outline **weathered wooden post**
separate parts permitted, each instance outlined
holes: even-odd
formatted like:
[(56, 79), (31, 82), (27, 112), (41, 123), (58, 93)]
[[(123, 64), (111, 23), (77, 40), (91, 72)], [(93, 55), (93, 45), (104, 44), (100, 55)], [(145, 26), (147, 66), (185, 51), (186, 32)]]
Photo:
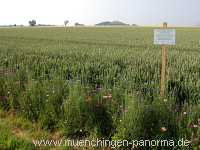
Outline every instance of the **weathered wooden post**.
[(166, 83), (166, 79), (167, 65), (167, 53), (168, 45), (175, 45), (176, 41), (176, 36), (175, 38), (176, 33), (175, 29), (167, 29), (167, 24), (165, 21), (163, 24), (163, 29), (155, 29), (154, 32), (154, 44), (159, 45), (161, 45), (162, 49), (161, 54), (162, 52), (161, 60), (162, 64), (161, 66), (161, 70), (160, 87), (160, 95), (162, 99), (165, 97), (166, 91), (165, 92), (166, 86), (165, 88)]
[[(166, 76), (167, 62), (167, 45), (162, 45), (162, 58), (161, 62), (162, 60), (161, 74), (160, 89), (160, 94), (161, 98), (163, 98), (165, 94), (165, 84)], [(163, 28), (166, 29), (167, 29), (167, 23), (163, 23)]]

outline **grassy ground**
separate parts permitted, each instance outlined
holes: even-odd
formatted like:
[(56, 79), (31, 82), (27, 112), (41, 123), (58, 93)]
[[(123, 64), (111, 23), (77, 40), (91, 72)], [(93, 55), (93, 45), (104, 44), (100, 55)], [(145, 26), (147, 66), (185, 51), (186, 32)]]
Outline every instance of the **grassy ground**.
[(46, 131), (42, 129), (35, 123), (33, 123), (26, 119), (22, 117), (16, 115), (16, 112), (11, 110), (9, 112), (5, 112), (1, 110), (0, 111), (0, 149), (4, 150), (8, 149), (13, 150), (33, 150), (40, 149), (44, 150), (49, 149), (55, 150), (60, 149), (66, 149), (67, 147), (60, 148), (53, 146), (35, 146), (33, 142), (33, 140), (46, 139), (59, 140), (63, 138), (61, 133), (57, 132), (51, 133)]

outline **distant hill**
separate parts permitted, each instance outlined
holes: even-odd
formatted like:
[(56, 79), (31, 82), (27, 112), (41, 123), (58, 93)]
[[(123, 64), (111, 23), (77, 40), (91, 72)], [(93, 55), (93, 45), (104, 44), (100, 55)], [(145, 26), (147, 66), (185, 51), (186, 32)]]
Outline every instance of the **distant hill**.
[(73, 25), (78, 26), (84, 26), (84, 24), (76, 23)]
[(136, 24), (132, 24), (132, 26), (137, 26), (135, 27), (139, 26)]
[(35, 26), (41, 26), (45, 27), (48, 26), (46, 27), (50, 26), (54, 26), (56, 25), (46, 24), (39, 24)]
[(102, 22), (95, 25), (98, 26), (128, 26), (129, 24), (124, 23), (120, 21), (115, 21), (109, 22), (111, 21), (104, 21), (106, 22)]

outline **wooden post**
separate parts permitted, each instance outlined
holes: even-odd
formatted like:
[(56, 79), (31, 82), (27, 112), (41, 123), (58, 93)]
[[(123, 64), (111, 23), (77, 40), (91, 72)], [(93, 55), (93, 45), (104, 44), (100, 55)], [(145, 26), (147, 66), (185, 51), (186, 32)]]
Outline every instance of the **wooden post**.
[[(161, 83), (160, 87), (161, 85), (160, 90), (160, 94), (161, 98), (164, 98), (165, 94), (165, 85), (166, 75), (167, 61), (167, 45), (162, 45), (162, 61), (161, 76), (161, 81), (160, 85)], [(163, 28), (166, 29), (167, 29), (167, 23), (163, 23)]]

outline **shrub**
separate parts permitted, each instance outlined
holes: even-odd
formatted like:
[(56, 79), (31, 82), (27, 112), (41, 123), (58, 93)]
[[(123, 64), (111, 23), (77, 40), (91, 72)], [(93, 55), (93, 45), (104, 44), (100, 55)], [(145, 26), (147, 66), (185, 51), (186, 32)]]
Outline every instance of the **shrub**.
[(43, 87), (44, 86), (40, 83), (36, 82), (32, 84), (25, 92), (21, 93), (20, 107), (20, 111), (24, 116), (33, 121), (37, 121), (40, 114), (41, 110), (43, 110), (45, 105), (45, 89), (41, 87)]
[[(128, 112), (124, 114), (124, 116), (122, 119), (121, 123), (118, 127), (117, 129), (117, 133), (113, 136), (113, 139), (118, 139), (123, 140), (125, 139), (129, 141), (136, 140), (167, 140), (165, 139), (172, 140), (176, 140), (178, 137), (178, 127), (176, 123), (176, 115), (173, 113), (171, 111), (165, 104), (157, 103), (159, 102), (154, 102), (150, 105), (146, 105), (142, 102), (138, 102), (138, 101), (132, 98), (129, 98), (128, 107)], [(145, 149), (145, 147), (140, 147), (140, 149)], [(147, 146), (146, 149), (150, 149)], [(123, 148), (126, 149), (126, 147)]]
[(50, 83), (46, 83), (45, 85), (47, 89), (46, 88), (44, 107), (40, 112), (39, 121), (42, 127), (49, 130), (53, 130), (63, 123), (64, 119), (64, 110), (63, 103), (66, 98), (67, 97), (69, 92), (68, 89), (68, 84), (64, 84), (66, 83), (59, 79), (55, 79)]
[(85, 113), (80, 110), (82, 110), (81, 107), (83, 107), (84, 103), (84, 98), (81, 87), (79, 83), (74, 84), (76, 85), (70, 87), (69, 93), (69, 97), (64, 103), (64, 114), (65, 118), (63, 126), (67, 137), (74, 138), (84, 137), (87, 136), (89, 131), (87, 131), (86, 126), (85, 126), (88, 119), (88, 117)]

